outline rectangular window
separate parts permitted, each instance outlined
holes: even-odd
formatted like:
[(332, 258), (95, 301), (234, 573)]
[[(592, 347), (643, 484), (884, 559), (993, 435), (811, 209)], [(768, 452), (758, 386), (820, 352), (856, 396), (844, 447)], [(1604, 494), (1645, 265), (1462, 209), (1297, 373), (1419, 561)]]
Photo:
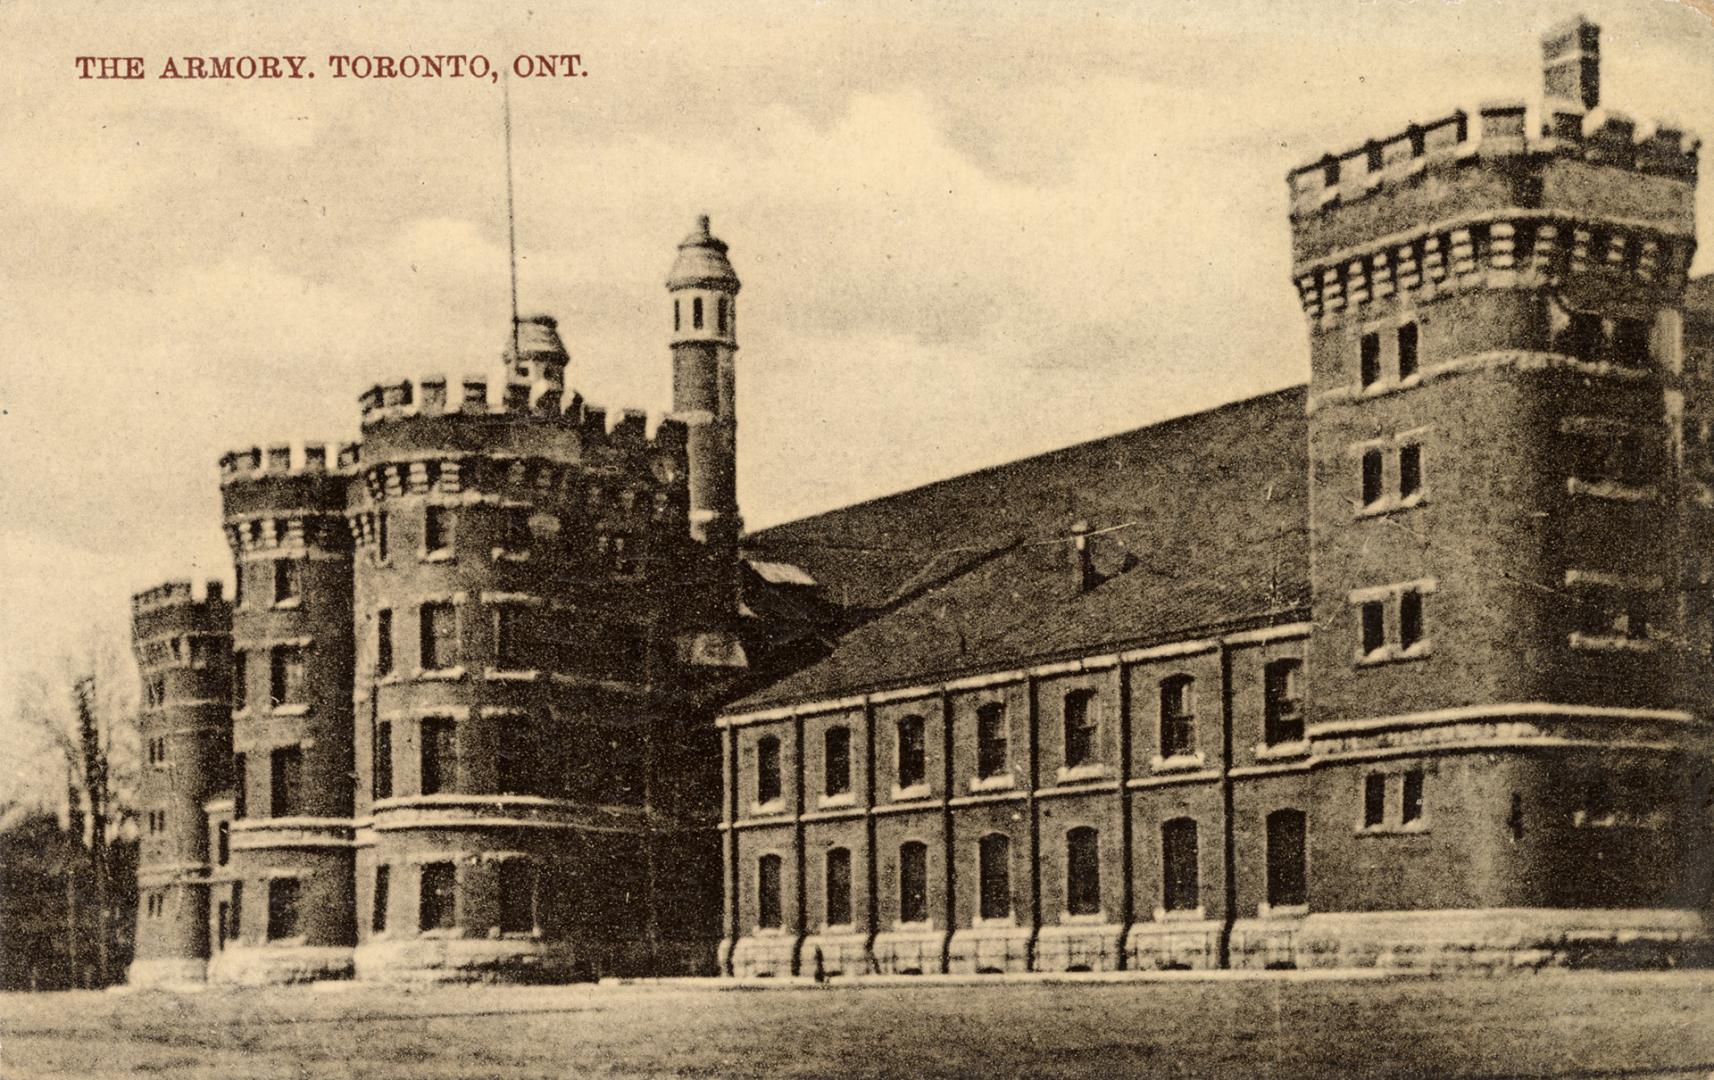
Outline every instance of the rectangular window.
[(233, 653), (233, 663), (231, 688), (234, 711), (242, 712), (248, 707), (248, 654), (244, 651), (240, 650)]
[(1422, 490), (1422, 449), (1420, 444), (1403, 444), (1399, 451), (1399, 493), (1401, 498), (1408, 498)]
[(375, 529), (376, 557), (378, 561), (386, 561), (390, 553), (389, 516), (387, 510), (377, 511), (375, 518)]
[(1094, 692), (1087, 690), (1075, 690), (1064, 695), (1064, 720), (1065, 764), (1069, 769), (1091, 763), (1094, 759), (1097, 730), (1097, 720), (1094, 707)]
[(827, 728), (824, 737), (824, 793), (829, 796), (845, 794), (851, 790), (851, 733), (849, 728), (841, 726)]
[(534, 773), (534, 756), (531, 752), (530, 717), (521, 714), (498, 718), (498, 790), (503, 794), (535, 794)]
[(379, 719), (373, 727), (372, 754), (372, 798), (377, 800), (391, 798), (393, 794), (393, 754), (391, 722)]
[(1384, 493), (1384, 455), (1381, 449), (1368, 449), (1362, 454), (1361, 492), (1363, 506), (1370, 506), (1380, 502)]
[(450, 551), (453, 544), (453, 532), (455, 525), (454, 511), (447, 507), (430, 505), (425, 508), (424, 527), (424, 554), (433, 554)]
[(496, 668), (500, 670), (524, 670), (530, 666), (524, 658), (520, 630), (520, 622), (524, 613), (516, 607), (501, 605), (494, 608), (495, 660)]
[(421, 729), (420, 794), (429, 795), (448, 790), (455, 786), (457, 761), (456, 724), (450, 717), (429, 717), (423, 719)]
[(980, 839), (979, 846), (979, 914), (982, 919), (998, 919), (1008, 917), (1011, 913), (1009, 837), (1002, 834), (991, 834)]
[(243, 881), (237, 881), (232, 884), (230, 916), (230, 940), (240, 940), (243, 928)]
[(901, 846), (899, 878), (900, 900), (899, 918), (901, 923), (919, 923), (928, 921), (927, 872), (927, 846), (921, 842), (909, 841)]
[(234, 801), (234, 819), (244, 819), (247, 815), (247, 787), (246, 756), (241, 753), (233, 755), (232, 770)]
[(1408, 824), (1421, 820), (1423, 814), (1424, 774), (1421, 769), (1411, 769), (1404, 774), (1403, 785), (1401, 819), (1403, 823)]
[(270, 881), (268, 887), (268, 916), (267, 935), (270, 942), (293, 938), (299, 936), (299, 904), (301, 892), (301, 881), (296, 878), (275, 878)]
[(1360, 381), (1363, 388), (1373, 385), (1380, 380), (1380, 341), (1378, 333), (1370, 332), (1362, 335), (1360, 342)]
[(1094, 828), (1080, 827), (1067, 832), (1066, 896), (1067, 910), (1070, 915), (1095, 915), (1101, 911), (1099, 834)]
[(380, 934), (386, 930), (388, 911), (390, 900), (390, 868), (385, 865), (375, 867), (371, 920), (371, 932)]
[(535, 865), (526, 859), (512, 859), (499, 863), (500, 913), (499, 929), (503, 933), (527, 934), (536, 930), (536, 909), (537, 877)]
[(301, 748), (295, 746), (276, 749), (270, 754), (270, 816), (275, 818), (294, 817), (302, 813), (302, 755)]
[(455, 667), (459, 662), (456, 607), (449, 602), (423, 603), (420, 613), (420, 666), (424, 671), (442, 670)]
[(375, 674), (380, 677), (390, 674), (394, 667), (393, 640), (393, 613), (391, 609), (380, 609), (376, 615), (377, 634), (376, 641)]
[(1302, 811), (1288, 809), (1276, 811), (1268, 816), (1266, 822), (1266, 845), (1268, 902), (1271, 907), (1303, 906), (1307, 904), (1306, 846), (1306, 820)]
[(1301, 694), (1301, 662), (1293, 658), (1271, 662), (1264, 670), (1264, 739), (1269, 746), (1303, 741), (1304, 735)]
[(1364, 656), (1370, 656), (1381, 652), (1386, 647), (1385, 618), (1385, 604), (1380, 600), (1363, 602), (1360, 606), (1361, 634), (1361, 646)]
[(758, 903), (757, 924), (759, 929), (779, 929), (782, 923), (781, 880), (781, 857), (775, 854), (765, 854), (758, 861), (757, 883), (758, 887)]
[(1364, 778), (1364, 798), (1363, 823), (1365, 828), (1376, 827), (1385, 822), (1386, 789), (1386, 776), (1379, 774), (1370, 774)]
[(1626, 366), (1644, 366), (1649, 359), (1649, 331), (1647, 322), (1639, 319), (1620, 318), (1614, 321), (1611, 354), (1614, 362)]
[(977, 772), (979, 777), (988, 778), (1002, 775), (1007, 771), (1008, 759), (1008, 742), (1004, 705), (994, 703), (979, 707), (977, 714)]
[(851, 880), (851, 852), (843, 847), (828, 850), (826, 857), (826, 924), (832, 927), (852, 924)]
[(275, 646), (271, 651), (270, 688), (270, 703), (274, 707), (291, 704), (301, 704), (305, 702), (305, 674), (303, 650), (300, 646), (283, 646)]
[(703, 299), (700, 297), (694, 297), (692, 303), (692, 321), (693, 329), (699, 329), (703, 328), (704, 322)]
[(1558, 345), (1561, 351), (1577, 359), (1588, 361), (1596, 359), (1604, 340), (1602, 321), (1598, 314), (1587, 312), (1571, 312), (1567, 328), (1561, 333)]
[(673, 330), (676, 332), (681, 330), (681, 300), (675, 299), (673, 303)]
[(773, 736), (764, 736), (757, 741), (756, 800), (759, 804), (766, 804), (780, 799), (782, 795), (780, 749), (779, 740)]
[(217, 824), (216, 845), (216, 864), (222, 866), (227, 865), (230, 858), (230, 822), (222, 821)]
[(1166, 911), (1194, 911), (1199, 905), (1199, 859), (1197, 823), (1185, 817), (1163, 823), (1162, 830), (1163, 905)]
[(1160, 688), (1160, 743), (1162, 758), (1196, 753), (1194, 689), (1194, 680), (1188, 676), (1175, 676), (1162, 681)]
[(1399, 602), (1400, 622), (1400, 646), (1402, 650), (1408, 650), (1422, 642), (1424, 635), (1423, 612), (1423, 593), (1412, 588), (1400, 592)]
[(423, 864), (420, 874), (419, 907), (419, 930), (451, 929), (455, 924), (456, 866), (451, 861)]
[(301, 600), (302, 588), (301, 565), (298, 561), (290, 559), (274, 560), (274, 601), (277, 605)]
[(926, 779), (926, 746), (924, 718), (919, 715), (911, 715), (900, 719), (897, 725), (898, 771), (897, 783), (902, 789), (922, 784)]
[(242, 608), (245, 604), (245, 567), (241, 564), (235, 567), (233, 604), (233, 608)]
[(1418, 370), (1418, 325), (1414, 322), (1409, 322), (1399, 327), (1397, 331), (1398, 361), (1399, 380), (1404, 380), (1414, 376)]

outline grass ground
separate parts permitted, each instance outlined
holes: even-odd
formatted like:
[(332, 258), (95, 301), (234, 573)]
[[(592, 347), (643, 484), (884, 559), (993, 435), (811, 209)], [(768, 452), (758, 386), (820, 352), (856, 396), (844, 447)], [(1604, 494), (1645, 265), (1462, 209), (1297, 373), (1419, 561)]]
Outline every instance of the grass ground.
[(1120, 983), (1022, 983), (713, 991), (680, 987), (359, 987), (19, 995), (0, 996), (0, 1064), (7, 1078), (157, 1076), (203, 1080), (236, 1078), (647, 1077), (1141, 1077), (1708, 1077), (1714, 1073), (1714, 973), (1705, 973), (1549, 974), (1502, 979), (1167, 981)]

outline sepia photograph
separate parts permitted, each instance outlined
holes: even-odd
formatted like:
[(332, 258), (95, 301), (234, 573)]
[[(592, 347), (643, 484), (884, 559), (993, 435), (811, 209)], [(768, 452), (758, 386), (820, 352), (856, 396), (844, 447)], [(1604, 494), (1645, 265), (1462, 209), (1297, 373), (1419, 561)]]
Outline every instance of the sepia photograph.
[(0, 229), (13, 252), (0, 274), (0, 1075), (10, 1078), (1123, 1077), (1711, 1078), (1714, 1074), (1714, 184), (1698, 184), (1714, 120), (1714, 0), (756, 0), (0, 2)]

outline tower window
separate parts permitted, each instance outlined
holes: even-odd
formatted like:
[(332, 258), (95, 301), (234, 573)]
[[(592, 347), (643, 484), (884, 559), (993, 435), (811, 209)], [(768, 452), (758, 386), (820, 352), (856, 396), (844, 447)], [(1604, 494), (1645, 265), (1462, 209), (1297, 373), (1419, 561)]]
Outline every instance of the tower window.
[(676, 332), (681, 330), (681, 301), (675, 298), (673, 302), (673, 330)]
[(423, 719), (421, 728), (420, 783), (419, 790), (422, 795), (432, 795), (452, 788), (456, 779), (457, 753), (456, 723), (451, 717), (428, 717)]
[(271, 652), (270, 691), (272, 706), (277, 708), (282, 705), (303, 703), (305, 694), (303, 650), (297, 646), (276, 646)]
[(899, 876), (899, 922), (904, 923), (920, 923), (928, 921), (927, 883), (927, 846), (919, 841), (909, 841), (901, 845), (899, 856), (900, 863)]
[(499, 719), (497, 766), (498, 770), (497, 787), (501, 794), (536, 794), (537, 785), (533, 776), (536, 757), (531, 751), (531, 736), (530, 717), (523, 715)]
[(380, 609), (377, 613), (377, 628), (375, 670), (376, 675), (383, 676), (390, 674), (394, 668), (393, 645), (393, 613), (391, 609)]
[(851, 855), (849, 849), (835, 848), (827, 852), (825, 870), (825, 908), (826, 924), (830, 926), (842, 926), (852, 924), (851, 879)]
[(298, 816), (302, 811), (302, 755), (301, 748), (295, 746), (275, 749), (270, 755), (270, 815), (275, 818)]
[(824, 794), (834, 796), (849, 793), (851, 789), (851, 733), (849, 727), (835, 726), (827, 729), (824, 736)]
[(1364, 779), (1364, 797), (1363, 824), (1366, 829), (1383, 825), (1385, 818), (1386, 786), (1386, 777), (1381, 774), (1369, 774)]
[(376, 547), (375, 554), (378, 561), (386, 561), (389, 556), (390, 548), (389, 525), (389, 516), (387, 510), (377, 511), (375, 518), (375, 533)]
[(925, 722), (921, 715), (910, 715), (899, 719), (897, 727), (898, 767), (897, 785), (904, 789), (924, 783), (926, 778)]
[(1302, 664), (1297, 659), (1283, 659), (1268, 664), (1264, 670), (1264, 739), (1269, 746), (1302, 741), (1304, 734), (1300, 681)]
[(1010, 870), (1010, 844), (1007, 835), (995, 833), (980, 838), (978, 851), (979, 873), (979, 914), (982, 919), (1002, 919), (1011, 915)]
[(244, 819), (247, 815), (247, 785), (246, 756), (240, 753), (233, 755), (232, 764), (234, 806), (233, 813), (235, 819)]
[(1403, 775), (1401, 819), (1402, 823), (1409, 824), (1420, 820), (1423, 816), (1424, 772), (1420, 769), (1411, 769)]
[(371, 770), (372, 774), (372, 796), (375, 800), (390, 798), (393, 793), (392, 731), (390, 721), (381, 720), (376, 722), (373, 730)]
[(455, 514), (450, 508), (432, 505), (425, 508), (424, 529), (424, 554), (433, 554), (450, 551), (453, 541), (453, 534), (455, 526)]
[(535, 865), (526, 859), (512, 859), (499, 863), (499, 930), (503, 933), (527, 934), (536, 930), (537, 876)]
[(1412, 443), (1401, 446), (1399, 453), (1399, 493), (1401, 498), (1408, 498), (1422, 490), (1422, 449), (1420, 445)]
[(230, 858), (230, 823), (223, 820), (218, 823), (216, 835), (216, 864), (222, 866), (227, 865)]
[(1383, 452), (1379, 449), (1369, 449), (1362, 454), (1362, 504), (1366, 507), (1375, 505), (1382, 499), (1384, 492), (1384, 461)]
[(423, 930), (450, 929), (455, 925), (456, 867), (451, 861), (423, 864), (420, 874), (419, 907), (419, 928)]
[(1194, 680), (1189, 676), (1179, 675), (1163, 680), (1160, 686), (1160, 751), (1163, 758), (1195, 753), (1196, 743), (1194, 701)]
[(1366, 656), (1372, 656), (1384, 650), (1386, 644), (1385, 621), (1385, 604), (1381, 601), (1375, 600), (1362, 603), (1360, 607), (1361, 633), (1361, 651)]
[(299, 878), (274, 878), (268, 884), (268, 916), (267, 933), (269, 940), (282, 940), (299, 936), (301, 884)]
[(1400, 645), (1401, 650), (1408, 650), (1422, 642), (1424, 636), (1423, 615), (1423, 593), (1414, 589), (1408, 589), (1401, 592), (1399, 597)]
[(372, 905), (371, 932), (380, 934), (386, 930), (388, 910), (390, 898), (390, 868), (384, 864), (375, 868)]
[(240, 649), (233, 654), (232, 697), (234, 711), (243, 712), (248, 706), (248, 653)]
[(781, 857), (770, 852), (760, 857), (757, 866), (757, 885), (758, 899), (757, 926), (761, 929), (779, 929), (782, 925), (781, 880)]
[(1065, 763), (1069, 769), (1090, 763), (1094, 757), (1098, 723), (1094, 706), (1094, 692), (1087, 690), (1073, 690), (1064, 696), (1064, 723), (1063, 728), (1065, 747), (1064, 751)]
[(451, 603), (438, 602), (422, 604), (420, 616), (420, 666), (424, 671), (450, 669), (458, 663), (458, 644), (456, 610)]
[(1072, 915), (1097, 915), (1101, 910), (1099, 836), (1096, 828), (1078, 827), (1067, 832), (1067, 912)]
[(1303, 906), (1307, 903), (1306, 849), (1306, 822), (1304, 812), (1293, 809), (1282, 809), (1267, 815), (1266, 824), (1267, 901), (1271, 907)]
[(1408, 322), (1397, 329), (1398, 366), (1399, 380), (1404, 380), (1416, 375), (1418, 371), (1418, 325), (1414, 322)]
[(727, 299), (719, 296), (716, 300), (716, 329), (718, 333), (725, 334), (727, 329)]
[(780, 740), (773, 736), (764, 736), (757, 741), (756, 800), (759, 804), (767, 804), (780, 799), (782, 794), (780, 750)]
[(1648, 324), (1642, 319), (1620, 318), (1614, 321), (1611, 354), (1614, 362), (1628, 366), (1643, 366), (1649, 358), (1648, 335)]
[(301, 563), (288, 558), (274, 561), (274, 601), (276, 605), (284, 605), (301, 600), (302, 590)]
[(1380, 378), (1380, 341), (1378, 333), (1370, 332), (1362, 335), (1360, 342), (1360, 382), (1363, 387), (1373, 386)]
[(1559, 336), (1558, 348), (1564, 353), (1580, 360), (1595, 360), (1603, 339), (1602, 321), (1598, 314), (1587, 312), (1571, 312), (1568, 325)]
[(521, 670), (529, 667), (522, 645), (520, 630), (523, 611), (511, 606), (501, 605), (494, 609), (494, 633), (495, 665), (498, 670)]
[(1199, 906), (1199, 860), (1197, 823), (1190, 818), (1180, 818), (1163, 823), (1162, 830), (1163, 905), (1165, 911), (1193, 911)]
[(703, 298), (699, 297), (694, 297), (692, 303), (692, 319), (693, 329), (702, 329), (704, 325)]
[(980, 778), (996, 777), (1006, 772), (1008, 761), (1008, 743), (1004, 705), (997, 703), (983, 705), (977, 712), (977, 773)]

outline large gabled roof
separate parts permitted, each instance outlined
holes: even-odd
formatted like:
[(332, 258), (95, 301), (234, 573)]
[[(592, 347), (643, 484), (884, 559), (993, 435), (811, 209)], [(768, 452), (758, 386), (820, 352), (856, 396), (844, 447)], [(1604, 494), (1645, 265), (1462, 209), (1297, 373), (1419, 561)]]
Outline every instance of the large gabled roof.
[[(1298, 616), (1308, 600), (1306, 389), (1300, 386), (957, 477), (758, 532), (744, 540), (746, 555), (799, 566), (817, 582), (824, 598), (863, 618), (824, 655), (728, 707), (730, 711), (829, 696), (1082, 652), (1108, 645), (1159, 640), (1206, 628)], [(1078, 523), (1088, 525), (1099, 584), (1081, 589), (1070, 534)]]

